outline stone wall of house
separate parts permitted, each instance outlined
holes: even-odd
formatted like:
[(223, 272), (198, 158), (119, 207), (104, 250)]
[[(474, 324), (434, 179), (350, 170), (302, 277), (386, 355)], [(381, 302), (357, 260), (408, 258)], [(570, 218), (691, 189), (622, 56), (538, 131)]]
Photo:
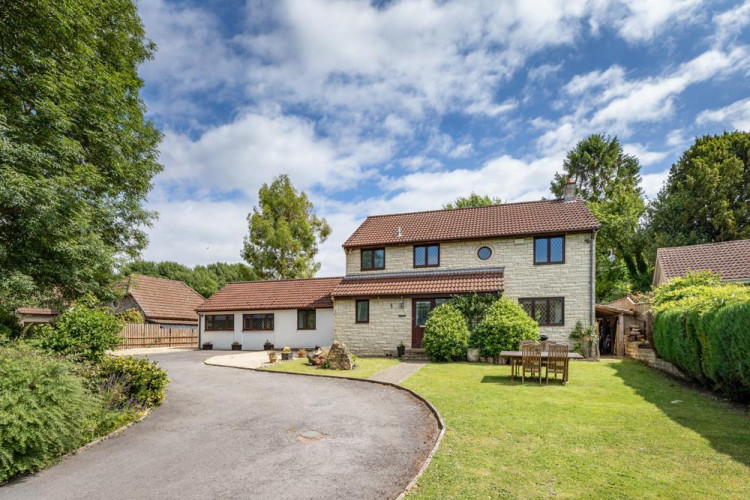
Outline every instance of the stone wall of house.
[(627, 356), (645, 363), (650, 366), (670, 374), (679, 378), (687, 378), (679, 369), (669, 362), (659, 358), (657, 358), (655, 352), (649, 348), (641, 348), (638, 346), (639, 342), (626, 342), (625, 347), (625, 352)]
[[(569, 335), (578, 320), (585, 326), (590, 325), (593, 300), (591, 293), (591, 233), (567, 234), (565, 245), (565, 264), (533, 265), (533, 238), (509, 238), (454, 242), (443, 242), (440, 246), (440, 268), (413, 269), (413, 245), (386, 246), (386, 270), (371, 272), (360, 272), (360, 249), (347, 250), (347, 275), (355, 275), (376, 273), (407, 272), (498, 267), (504, 267), (505, 296), (513, 298), (564, 297), (564, 326), (542, 326), (539, 332), (554, 340), (570, 342)], [(477, 258), (477, 251), (482, 245), (492, 248), (492, 256), (484, 261)], [(404, 332), (393, 337), (410, 336), (411, 324), (407, 322)], [(346, 307), (352, 307), (351, 319), (353, 324), (353, 303)], [(362, 332), (373, 327), (365, 325)], [(371, 319), (370, 325), (376, 320)]]
[(145, 314), (139, 305), (131, 295), (127, 295), (120, 299), (113, 302), (112, 305), (114, 309), (115, 315), (129, 309), (134, 309), (141, 313), (145, 319)]
[(334, 304), (334, 334), (335, 340), (342, 342), (355, 354), (362, 356), (382, 356), (385, 351), (394, 351), (401, 341), (406, 347), (411, 347), (412, 317), (412, 304), (410, 298), (387, 298), (385, 299), (370, 299), (369, 322), (364, 324), (355, 322), (355, 300), (343, 299), (335, 299)]

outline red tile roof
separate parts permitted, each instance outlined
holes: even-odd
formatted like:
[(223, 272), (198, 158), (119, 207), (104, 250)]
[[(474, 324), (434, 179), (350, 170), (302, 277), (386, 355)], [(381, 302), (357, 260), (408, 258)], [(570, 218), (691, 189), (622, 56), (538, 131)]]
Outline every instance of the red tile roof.
[(420, 272), (375, 276), (347, 276), (333, 291), (333, 297), (358, 297), (401, 296), (468, 293), (472, 292), (487, 293), (502, 291), (504, 287), (503, 271), (495, 269), (490, 271), (438, 272)]
[(199, 307), (198, 312), (223, 311), (288, 309), (309, 308), (333, 308), (331, 292), (341, 282), (342, 277), (328, 278), (298, 279), (229, 283)]
[(205, 299), (182, 281), (178, 281), (135, 274), (128, 277), (127, 291), (139, 305), (147, 320), (174, 320), (173, 322), (197, 324), (198, 320), (196, 309)]
[(657, 252), (657, 262), (663, 273), (666, 280), (685, 275), (689, 271), (710, 270), (721, 275), (722, 280), (731, 280), (750, 279), (750, 239), (733, 241), (685, 246), (681, 247), (659, 248)]
[[(372, 245), (409, 243), (423, 241), (437, 241), (519, 236), (535, 234), (590, 231), (600, 226), (583, 201), (543, 200), (531, 202), (509, 203), (482, 207), (373, 216), (367, 218), (344, 244), (344, 248), (353, 248)], [(397, 236), (400, 227), (402, 236)]]

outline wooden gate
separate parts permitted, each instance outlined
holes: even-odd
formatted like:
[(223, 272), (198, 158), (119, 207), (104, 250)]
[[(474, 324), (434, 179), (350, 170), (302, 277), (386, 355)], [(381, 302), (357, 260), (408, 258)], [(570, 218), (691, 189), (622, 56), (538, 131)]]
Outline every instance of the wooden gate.
[(157, 324), (126, 324), (121, 333), (121, 341), (117, 348), (120, 349), (154, 347), (198, 347), (198, 330), (186, 328), (163, 328)]

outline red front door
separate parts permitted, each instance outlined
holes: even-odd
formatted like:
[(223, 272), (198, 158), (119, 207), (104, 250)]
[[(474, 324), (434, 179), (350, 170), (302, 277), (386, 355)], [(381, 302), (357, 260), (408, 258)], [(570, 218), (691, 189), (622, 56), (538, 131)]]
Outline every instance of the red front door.
[(412, 299), (412, 316), (413, 320), (412, 333), (412, 348), (421, 348), (424, 332), (424, 327), (429, 313), (438, 305), (450, 300), (449, 298), (430, 298), (416, 299)]

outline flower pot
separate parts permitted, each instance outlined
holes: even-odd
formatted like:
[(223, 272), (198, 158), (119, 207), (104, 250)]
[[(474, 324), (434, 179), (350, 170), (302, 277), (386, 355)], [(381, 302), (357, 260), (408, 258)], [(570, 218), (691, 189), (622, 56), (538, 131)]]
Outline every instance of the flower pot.
[(288, 361), (293, 360), (293, 353), (291, 352), (282, 352), (282, 361)]
[(401, 345), (397, 346), (397, 353), (398, 357), (403, 357), (405, 353), (405, 347), (404, 345)]
[(270, 343), (265, 343), (264, 346), (264, 350), (269, 351), (275, 350), (274, 349), (274, 344)]
[(233, 343), (231, 346), (232, 351), (239, 350), (237, 351), (242, 350), (242, 344), (237, 343)]
[(480, 358), (480, 349), (478, 348), (469, 348), (467, 352), (467, 361), (472, 362), (479, 362)]
[(213, 347), (212, 343), (208, 342), (202, 345), (202, 349), (205, 350), (212, 350), (213, 348)]

